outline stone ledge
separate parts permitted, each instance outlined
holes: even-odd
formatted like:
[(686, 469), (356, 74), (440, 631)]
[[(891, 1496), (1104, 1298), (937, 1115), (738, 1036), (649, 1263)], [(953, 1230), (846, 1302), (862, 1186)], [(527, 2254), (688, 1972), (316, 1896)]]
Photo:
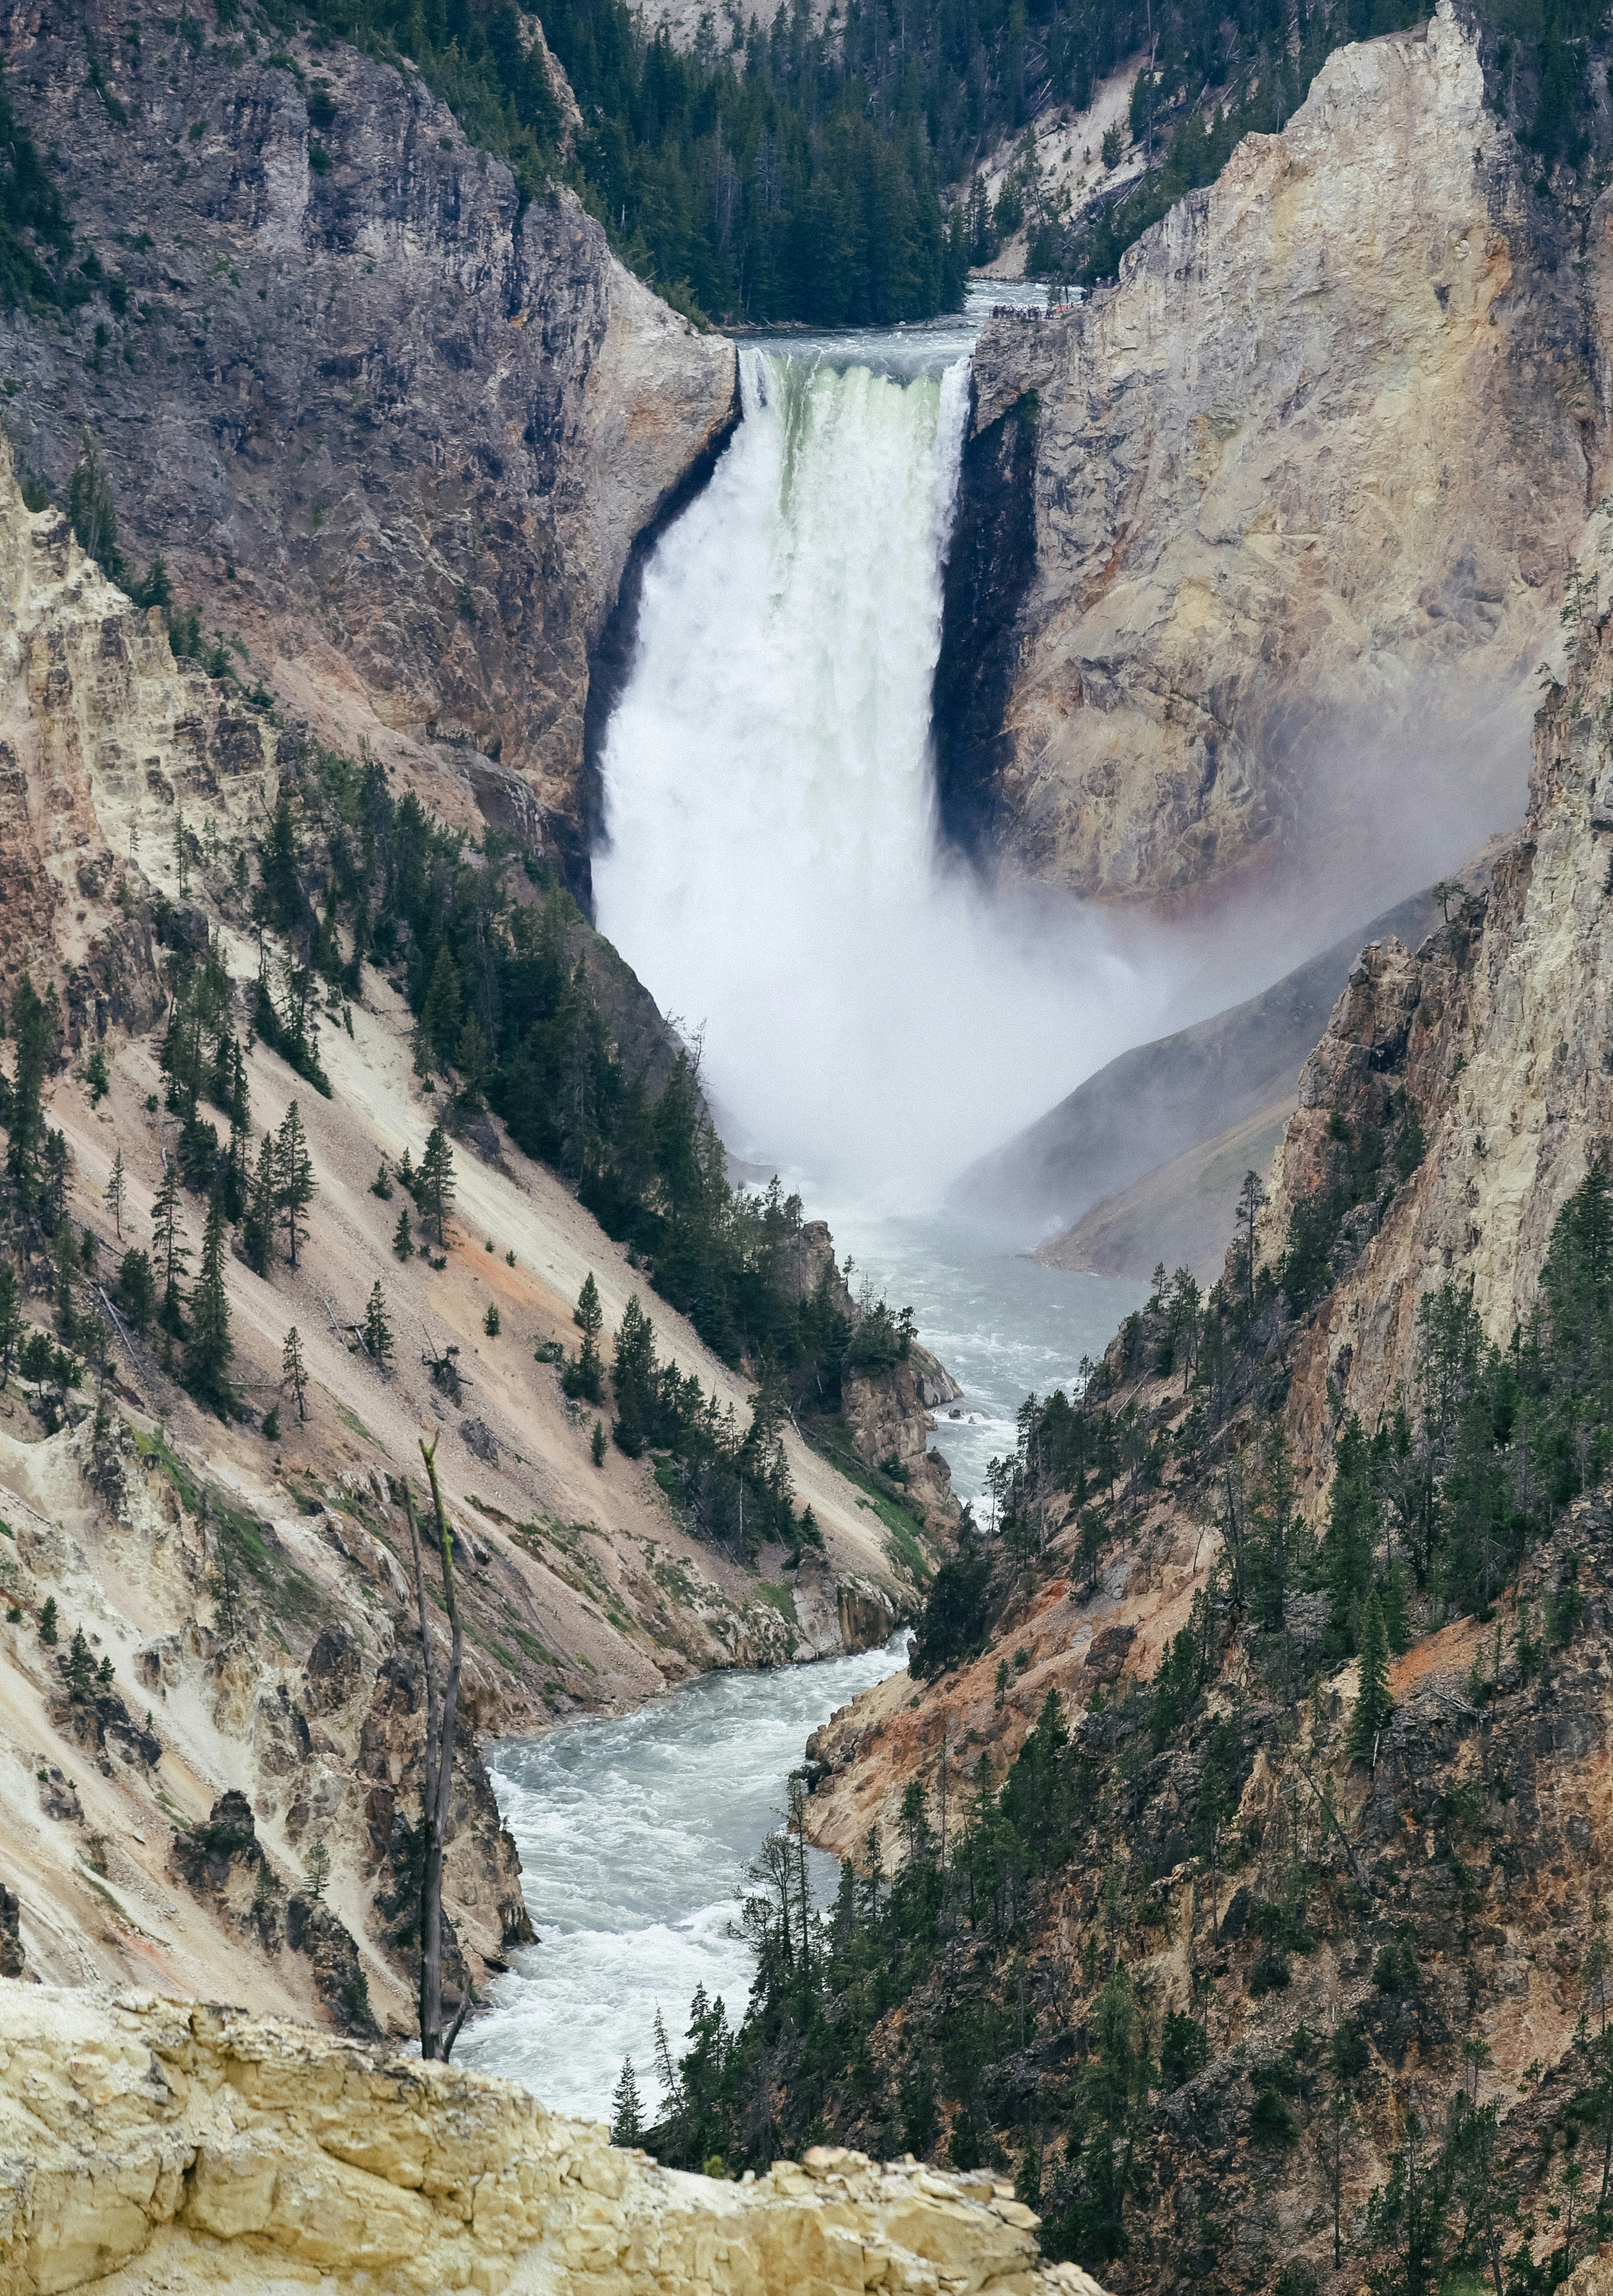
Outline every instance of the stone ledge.
[(450, 2289), (540, 2296), (1103, 2296), (1085, 2272), (1040, 2260), (1034, 2217), (1003, 2183), (823, 2147), (738, 2185), (679, 2173), (610, 2145), (603, 2126), (555, 2116), (512, 2082), (405, 2058), (278, 2021), (151, 1995), (45, 1988), (0, 1980), (0, 2296), (60, 2296), (95, 2282), (108, 2296), (165, 2296), (225, 2284), (249, 2296), (318, 2282), (327, 2295), (431, 2296)]

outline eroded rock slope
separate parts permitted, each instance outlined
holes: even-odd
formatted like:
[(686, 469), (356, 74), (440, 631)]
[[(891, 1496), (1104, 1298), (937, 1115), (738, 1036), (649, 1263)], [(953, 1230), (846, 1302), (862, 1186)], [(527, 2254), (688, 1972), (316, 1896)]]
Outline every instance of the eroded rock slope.
[[(502, 1834), (477, 1742), (581, 1711), (620, 1709), (708, 1667), (782, 1663), (881, 1643), (916, 1600), (913, 1578), (872, 1501), (788, 1431), (791, 1475), (824, 1540), (796, 1559), (769, 1546), (749, 1570), (656, 1480), (651, 1460), (590, 1449), (595, 1414), (565, 1397), (557, 1358), (579, 1344), (572, 1305), (592, 1274), (609, 1334), (640, 1292), (654, 1313), (657, 1348), (744, 1422), (751, 1382), (722, 1364), (550, 1172), (484, 1114), (458, 1141), (458, 1197), (441, 1251), (400, 1260), (392, 1246), (400, 1199), (373, 1193), (378, 1166), (414, 1160), (446, 1107), (413, 1069), (412, 1014), (394, 983), (371, 967), (351, 999), (320, 997), (327, 1098), (250, 1031), (258, 957), (244, 886), (247, 847), (280, 796), (314, 805), (310, 735), (172, 655), (160, 613), (139, 610), (84, 556), (58, 510), (29, 513), (0, 466), (0, 978), (13, 996), (25, 965), (50, 1019), (45, 1117), (61, 1141), (64, 1224), (95, 1250), (66, 1280), (78, 1312), (109, 1320), (121, 1253), (156, 1249), (153, 1209), (178, 1144), (159, 1057), (176, 956), (209, 939), (229, 970), (255, 1136), (299, 1105), (315, 1178), (311, 1239), (294, 1269), (280, 1248), (264, 1277), (223, 1254), (241, 1415), (226, 1421), (194, 1406), (159, 1330), (106, 1327), (105, 1385), (22, 1375), (11, 1341), (0, 1365), (0, 1943), (36, 1979), (127, 1978), (348, 2023), (410, 2030), (411, 1890), (422, 1698), (402, 1486), (437, 1437), (467, 1620), (463, 1742), (446, 1888), (460, 1948), (476, 1978), (528, 1933), (513, 1848)], [(612, 1034), (651, 1066), (666, 1052), (665, 1024), (611, 951), (573, 916), (570, 943)], [(23, 1325), (52, 1325), (62, 1295), (44, 1235), (4, 1177), (5, 1265), (21, 1275)], [(415, 786), (458, 827), (477, 820), (471, 796), (426, 765)], [(358, 1337), (377, 1281), (396, 1344), (387, 1370)], [(924, 1410), (915, 1392), (892, 1438), (922, 1460)], [(81, 1630), (98, 1680), (69, 1683), (60, 1663)], [(182, 1190), (180, 1224), (194, 1271), (203, 1206)], [(296, 1328), (306, 1379), (301, 1402), (284, 1381), (286, 1334)], [(893, 1423), (879, 1379), (864, 1383), (882, 1436)]]
[[(844, 2142), (898, 2117), (928, 2086), (931, 2144), (1011, 2154), (1054, 2225), (1050, 2239), (1122, 2288), (1349, 2289), (1396, 2268), (1406, 2176), (1437, 2173), (1450, 2205), (1429, 2240), (1453, 2270), (1475, 2257), (1484, 2209), (1502, 2212), (1508, 2279), (1564, 2278), (1590, 2240), (1571, 2197), (1604, 2156), (1576, 2154), (1606, 2087), (1603, 1873), (1613, 1846), (1608, 1786), (1613, 1533), (1605, 1460), (1607, 1040), (1613, 622), (1585, 620), (1537, 721), (1527, 822), (1413, 954), (1392, 937), (1364, 950), (1304, 1076), (1259, 1214), (1234, 1243), (1212, 1297), (1167, 1283), (1122, 1327), (1083, 1394), (1033, 1412), (977, 1584), (925, 1616), (928, 1675), (866, 1692), (814, 1737), (815, 1836), (868, 1871), (874, 1842), (905, 1844), (904, 1881), (935, 1948), (889, 1960), (901, 2014), (878, 2014), (827, 2122)], [(1488, 2148), (1477, 2173), (1457, 2138), (1471, 2112)], [(1104, 2130), (1134, 2146), (1118, 2182)], [(862, 2008), (848, 1982), (835, 2016)]]

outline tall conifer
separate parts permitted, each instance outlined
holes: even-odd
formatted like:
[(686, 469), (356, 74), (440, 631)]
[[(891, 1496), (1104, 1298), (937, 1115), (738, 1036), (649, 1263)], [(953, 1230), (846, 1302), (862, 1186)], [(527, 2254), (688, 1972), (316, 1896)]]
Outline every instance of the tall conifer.
[(235, 1398), (227, 1376), (234, 1351), (230, 1334), (230, 1315), (223, 1267), (226, 1220), (222, 1190), (216, 1187), (209, 1202), (198, 1281), (191, 1299), (191, 1324), (184, 1349), (184, 1380), (190, 1393), (227, 1418)]
[(446, 1215), (452, 1205), (455, 1191), (452, 1147), (441, 1127), (434, 1126), (429, 1136), (420, 1171), (419, 1201), (426, 1216), (435, 1224), (438, 1250), (446, 1249), (445, 1226)]
[(165, 1166), (163, 1178), (153, 1205), (153, 1238), (157, 1259), (162, 1272), (163, 1295), (159, 1313), (160, 1324), (172, 1338), (180, 1336), (183, 1327), (183, 1302), (179, 1280), (190, 1255), (182, 1240), (180, 1187), (176, 1165), (171, 1161)]
[(302, 1216), (316, 1188), (297, 1100), (289, 1103), (275, 1144), (275, 1198), (285, 1228), (290, 1266), (296, 1268), (299, 1246), (307, 1231)]
[(1388, 1687), (1389, 1663), (1388, 1640), (1381, 1600), (1374, 1588), (1363, 1611), (1358, 1693), (1350, 1724), (1347, 1744), (1349, 1758), (1372, 1763), (1379, 1734), (1395, 1709)]

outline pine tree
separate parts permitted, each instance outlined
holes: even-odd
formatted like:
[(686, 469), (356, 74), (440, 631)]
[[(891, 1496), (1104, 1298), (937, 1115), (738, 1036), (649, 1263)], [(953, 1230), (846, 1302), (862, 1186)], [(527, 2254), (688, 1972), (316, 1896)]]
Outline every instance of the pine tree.
[(446, 1250), (445, 1218), (455, 1195), (452, 1147), (441, 1128), (434, 1125), (428, 1139), (421, 1168), (420, 1196), (426, 1216), (435, 1222), (438, 1250)]
[(596, 1468), (602, 1468), (605, 1461), (607, 1444), (602, 1420), (596, 1417), (594, 1425), (590, 1446), (593, 1461)]
[(472, 1110), (479, 1107), (490, 1065), (487, 1038), (479, 1022), (473, 1013), (465, 1022), (460, 1032), (455, 1054), (455, 1065), (462, 1078), (458, 1099), (462, 1106)]
[(139, 1247), (131, 1247), (124, 1255), (119, 1268), (117, 1288), (119, 1302), (127, 1319), (138, 1329), (143, 1329), (151, 1319), (156, 1306), (155, 1287), (148, 1255)]
[(0, 1390), (8, 1383), (15, 1351), (24, 1328), (20, 1285), (15, 1271), (8, 1260), (0, 1259)]
[(192, 1319), (184, 1357), (184, 1383), (192, 1395), (227, 1419), (236, 1400), (227, 1376), (234, 1351), (230, 1333), (230, 1314), (223, 1266), (226, 1223), (222, 1189), (214, 1189), (205, 1227), (200, 1275), (191, 1300)]
[(618, 1446), (629, 1457), (638, 1457), (649, 1435), (655, 1366), (653, 1325), (643, 1310), (635, 1292), (629, 1300), (616, 1337), (614, 1367), (617, 1415), (612, 1432)]
[(499, 1336), (501, 1330), (501, 1316), (499, 1308), (495, 1303), (489, 1302), (485, 1314), (484, 1324), (485, 1333), (490, 1337)]
[(405, 1263), (413, 1256), (415, 1248), (413, 1241), (407, 1208), (404, 1206), (400, 1210), (392, 1241), (392, 1250), (400, 1261)]
[(370, 1192), (381, 1201), (389, 1201), (394, 1192), (384, 1158), (380, 1160), (376, 1179), (370, 1184)]
[(68, 514), (73, 535), (86, 553), (113, 581), (119, 580), (123, 562), (117, 546), (118, 523), (110, 484), (87, 431), (83, 434), (80, 452), (69, 480)]
[(310, 1846), (304, 1861), (309, 1899), (315, 1904), (322, 1904), (328, 1882), (331, 1860), (328, 1847), (323, 1837), (316, 1837)]
[(38, 1157), (43, 1126), (43, 1091), (55, 1027), (54, 1006), (35, 990), (29, 972), (24, 969), (12, 998), (10, 1029), (15, 1046), (6, 1168), (17, 1185), (20, 1207), (26, 1211), (38, 1208), (40, 1181)]
[(459, 1037), (461, 1018), (461, 991), (458, 972), (446, 940), (439, 947), (421, 1017), (422, 1032), (438, 1062), (446, 1064), (452, 1057)]
[(584, 1335), (577, 1357), (567, 1362), (561, 1375), (562, 1387), (567, 1396), (597, 1405), (603, 1401), (603, 1366), (598, 1343), (603, 1323), (602, 1308), (593, 1272), (588, 1273), (574, 1311), (574, 1321)]
[(79, 1252), (70, 1225), (64, 1221), (58, 1227), (52, 1240), (51, 1254), (55, 1277), (55, 1311), (59, 1331), (65, 1342), (71, 1346), (75, 1337), (74, 1281), (79, 1267)]
[(52, 1595), (47, 1597), (38, 1614), (37, 1630), (40, 1642), (47, 1646), (54, 1646), (58, 1638), (58, 1610), (55, 1597)]
[(654, 2053), (657, 2074), (662, 2091), (661, 2103), (664, 2118), (681, 2113), (683, 2097), (668, 2035), (659, 2004), (655, 2011), (653, 2029)]
[(307, 1374), (298, 1328), (294, 1324), (286, 1333), (282, 1349), (282, 1384), (291, 1386), (297, 1406), (299, 1423), (307, 1421), (306, 1400)]
[(639, 2144), (643, 2132), (643, 2111), (632, 2061), (630, 2056), (624, 2059), (621, 2072), (611, 2098), (611, 2144), (625, 2148), (632, 2148)]
[(76, 1703), (86, 1702), (93, 1698), (95, 1680), (94, 1662), (81, 1627), (75, 1629), (69, 1650), (59, 1655), (57, 1662), (67, 1688), (70, 1701)]
[(387, 1316), (385, 1296), (378, 1279), (374, 1283), (367, 1304), (364, 1325), (364, 1343), (373, 1358), (385, 1369), (389, 1367), (394, 1348), (393, 1333)]
[(241, 1620), (239, 1578), (227, 1534), (221, 1534), (217, 1549), (217, 1560), (209, 1581), (209, 1589), (215, 1601), (217, 1622), (228, 1638), (233, 1639), (240, 1630)]
[(272, 915), (282, 931), (289, 931), (301, 921), (305, 905), (299, 878), (296, 827), (287, 791), (280, 790), (267, 839), (259, 846), (259, 866), (263, 888)]
[(261, 1143), (249, 1203), (242, 1225), (242, 1246), (248, 1264), (258, 1276), (266, 1278), (272, 1260), (276, 1209), (276, 1168), (274, 1143), (266, 1130)]
[(1389, 1659), (1387, 1628), (1381, 1600), (1375, 1589), (1369, 1597), (1363, 1612), (1358, 1692), (1347, 1734), (1347, 1751), (1350, 1759), (1373, 1764), (1378, 1736), (1394, 1710), (1388, 1686)]
[(121, 1219), (126, 1202), (126, 1175), (120, 1144), (116, 1151), (114, 1161), (102, 1199), (114, 1219), (117, 1239), (121, 1242)]
[(173, 1337), (180, 1336), (183, 1330), (183, 1303), (178, 1279), (190, 1257), (183, 1242), (180, 1218), (181, 1203), (177, 1168), (171, 1160), (165, 1167), (162, 1182), (153, 1206), (153, 1236), (163, 1280), (163, 1294), (159, 1317), (162, 1328)]
[(1396, 1555), (1391, 1565), (1382, 1588), (1382, 1605), (1388, 1648), (1396, 1655), (1401, 1655), (1410, 1649), (1413, 1638), (1405, 1574), (1400, 1560)]
[(302, 1215), (315, 1191), (315, 1180), (296, 1099), (289, 1104), (277, 1137), (274, 1155), (275, 1200), (285, 1226), (290, 1266), (297, 1267), (299, 1249), (307, 1232)]
[(40, 1194), (43, 1220), (48, 1233), (65, 1215), (66, 1185), (72, 1161), (71, 1152), (62, 1132), (58, 1129), (47, 1129), (44, 1144)]
[(250, 1200), (250, 1127), (243, 1113), (233, 1118), (229, 1145), (224, 1162), (222, 1174), (226, 1217), (233, 1226), (243, 1219)]

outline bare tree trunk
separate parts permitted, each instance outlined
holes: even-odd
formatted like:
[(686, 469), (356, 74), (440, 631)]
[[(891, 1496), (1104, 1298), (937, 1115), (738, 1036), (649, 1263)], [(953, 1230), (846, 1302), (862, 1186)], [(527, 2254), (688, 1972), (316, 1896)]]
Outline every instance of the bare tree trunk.
[(426, 1731), (422, 1762), (422, 1815), (424, 1840), (421, 1902), (421, 1964), (419, 2015), (422, 2059), (447, 2061), (471, 2004), (470, 1985), (446, 2035), (443, 2030), (442, 1972), (442, 1875), (446, 1833), (450, 1813), (454, 1753), (463, 1637), (457, 1610), (452, 1557), (452, 1542), (436, 1470), (436, 1438), (429, 1447), (422, 1438), (421, 1448), (431, 1491), (451, 1642), (448, 1672), (439, 1704), (436, 1669), (428, 1623), (421, 1544), (413, 1493), (405, 1483), (405, 1502), (411, 1538), (426, 1687)]

